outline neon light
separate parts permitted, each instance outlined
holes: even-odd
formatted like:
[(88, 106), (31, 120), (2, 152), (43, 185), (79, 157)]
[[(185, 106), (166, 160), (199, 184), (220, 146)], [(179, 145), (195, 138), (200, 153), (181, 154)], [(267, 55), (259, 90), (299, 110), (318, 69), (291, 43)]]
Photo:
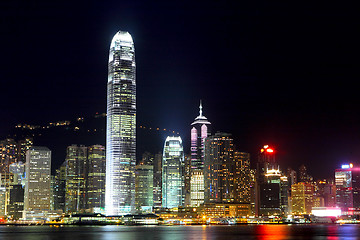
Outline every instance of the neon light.
[(275, 151), (273, 149), (269, 148), (265, 150), (269, 153), (273, 153)]
[(350, 168), (350, 165), (348, 164), (344, 164), (340, 167), (343, 169), (347, 169)]

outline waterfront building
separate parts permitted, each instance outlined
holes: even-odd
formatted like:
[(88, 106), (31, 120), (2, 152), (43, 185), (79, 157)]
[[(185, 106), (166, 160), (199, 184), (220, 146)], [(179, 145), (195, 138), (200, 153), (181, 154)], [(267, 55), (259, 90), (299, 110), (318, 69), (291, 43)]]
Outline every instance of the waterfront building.
[(87, 203), (86, 207), (89, 212), (96, 213), (100, 213), (104, 212), (105, 206), (105, 193), (106, 171), (105, 173), (106, 167), (106, 156), (105, 158), (106, 151), (104, 146), (100, 145), (93, 145), (88, 148), (88, 157), (86, 170), (87, 170), (86, 188), (87, 190)]
[(47, 147), (43, 147), (33, 146), (27, 151), (26, 156), (26, 166), (25, 164), (26, 180), (24, 198), (24, 204), (25, 218), (29, 216), (26, 215), (31, 212), (38, 212), (41, 214), (50, 210), (50, 195), (51, 191), (50, 187), (51, 181), (50, 177), (51, 171), (51, 151)]
[(86, 184), (87, 172), (87, 147), (83, 145), (77, 146), (76, 144), (71, 146), (67, 147), (66, 162), (66, 184), (65, 207), (65, 212), (70, 213), (74, 213), (78, 212), (83, 211), (87, 208), (86, 204), (87, 196), (87, 188)]
[(313, 206), (314, 208), (313, 194), (314, 196), (314, 187), (312, 184), (304, 182), (300, 182), (291, 186), (291, 192), (292, 214), (300, 215), (303, 214), (310, 214), (312, 209)]
[(235, 153), (234, 151), (234, 156), (236, 167), (237, 173), (236, 171), (236, 175), (240, 176), (236, 179), (237, 194), (238, 196), (238, 202), (243, 203), (250, 203), (251, 201), (251, 185), (252, 187), (251, 180), (250, 158), (250, 154), (245, 152), (240, 152), (236, 151)]
[[(202, 104), (200, 100), (199, 112), (199, 116), (196, 117), (195, 120), (191, 125), (191, 158), (190, 183), (190, 204), (193, 206), (197, 206), (205, 201), (203, 199), (198, 199), (204, 195), (203, 190), (204, 192), (204, 183), (198, 179), (204, 179), (204, 176), (199, 176), (204, 174), (203, 169), (204, 171), (204, 166), (205, 152), (204, 148), (205, 144), (205, 139), (211, 134), (210, 129), (211, 124), (207, 119), (202, 113)], [(191, 184), (196, 184), (196, 186), (191, 186)], [(191, 192), (192, 189), (195, 192)]]
[(341, 169), (336, 169), (335, 172), (336, 196), (336, 206), (342, 209), (343, 214), (354, 215), (360, 215), (360, 168), (354, 167), (353, 164), (344, 164)]
[(0, 218), (5, 218), (6, 216), (6, 187), (2, 185), (0, 185)]
[(281, 215), (286, 216), (289, 214), (289, 207), (290, 189), (291, 187), (289, 183), (288, 178), (287, 176), (281, 176), (280, 179), (280, 205)]
[(66, 187), (66, 161), (64, 161), (62, 165), (61, 165), (59, 169), (56, 169), (55, 181), (54, 188), (54, 210), (63, 210), (61, 211), (65, 212), (65, 207)]
[(138, 164), (135, 169), (135, 203), (136, 209), (140, 211), (141, 212), (152, 212), (153, 206), (153, 196), (154, 198), (153, 192), (154, 170), (154, 166), (152, 165)]
[[(266, 188), (266, 185), (269, 184), (269, 178), (267, 177), (268, 171), (272, 172), (276, 172), (279, 168), (275, 158), (275, 151), (272, 147), (268, 145), (264, 145), (259, 152), (256, 173), (255, 198), (255, 215), (263, 215), (271, 209), (275, 210), (275, 212), (280, 213), (280, 204), (281, 203), (277, 204), (280, 198), (280, 187), (273, 183), (273, 190), (277, 192), (271, 193), (271, 188)], [(266, 195), (275, 194), (269, 203), (266, 199)], [(276, 173), (277, 176), (270, 176), (271, 178), (280, 177), (281, 173)], [(268, 203), (261, 203), (262, 200)], [(262, 190), (264, 189), (268, 189), (264, 192)], [(269, 204), (269, 207), (265, 206)]]
[(192, 171), (190, 183), (190, 206), (196, 207), (203, 203), (204, 201), (204, 171), (199, 169), (193, 169)]
[(162, 205), (162, 154), (160, 153), (156, 154), (155, 153), (153, 164), (153, 207), (156, 208), (160, 208)]
[[(205, 154), (204, 171), (205, 193), (204, 195), (205, 203), (239, 203), (243, 201), (245, 196), (248, 200), (248, 193), (245, 193), (242, 188), (238, 186), (240, 181), (246, 181), (246, 179), (242, 179), (241, 172), (241, 162), (245, 159), (238, 157), (245, 154), (237, 154), (237, 157), (234, 157), (234, 149), (233, 140), (230, 134), (218, 132), (214, 135), (208, 137), (205, 141)], [(240, 194), (241, 191), (244, 194)]]
[(165, 142), (163, 151), (162, 172), (162, 206), (165, 208), (172, 208), (184, 205), (184, 157), (183, 146), (181, 137), (176, 137), (168, 136)]
[(109, 54), (108, 71), (107, 98), (107, 119), (106, 148), (106, 186), (105, 203), (107, 215), (120, 215), (125, 213), (129, 213), (134, 210), (135, 200), (135, 176), (136, 154), (136, 92), (135, 71), (136, 69), (134, 44), (131, 35), (127, 32), (120, 31), (116, 33), (111, 42)]
[(259, 215), (265, 216), (276, 215), (282, 215), (281, 204), (281, 173), (279, 169), (268, 169), (264, 176), (264, 181), (259, 184)]

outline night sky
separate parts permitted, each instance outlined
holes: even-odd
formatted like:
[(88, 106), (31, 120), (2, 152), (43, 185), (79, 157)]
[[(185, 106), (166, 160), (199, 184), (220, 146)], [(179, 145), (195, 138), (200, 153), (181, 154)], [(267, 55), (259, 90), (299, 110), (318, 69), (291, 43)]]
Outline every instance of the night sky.
[(0, 41), (1, 45), (0, 92), (0, 139), (4, 139), (14, 125), (21, 122), (41, 124), (51, 121), (72, 119), (78, 116), (87, 116), (106, 111), (107, 66), (109, 45), (113, 36), (118, 30), (129, 31), (135, 42), (137, 70), (137, 121), (139, 125), (173, 129), (179, 131), (189, 151), (190, 124), (198, 114), (199, 99), (203, 100), (204, 114), (212, 124), (213, 132), (220, 131), (232, 133), (238, 150), (251, 152), (253, 163), (257, 160), (257, 151), (264, 144), (274, 145), (277, 153), (277, 158), (283, 169), (290, 166), (296, 169), (304, 163), (316, 178), (333, 176), (333, 171), (342, 163), (351, 162), (360, 164), (360, 123), (359, 70), (358, 31), (360, 27), (357, 7), (340, 1), (333, 5), (328, 2), (286, 1), (227, 1), (134, 1), (2, 0), (0, 4)]

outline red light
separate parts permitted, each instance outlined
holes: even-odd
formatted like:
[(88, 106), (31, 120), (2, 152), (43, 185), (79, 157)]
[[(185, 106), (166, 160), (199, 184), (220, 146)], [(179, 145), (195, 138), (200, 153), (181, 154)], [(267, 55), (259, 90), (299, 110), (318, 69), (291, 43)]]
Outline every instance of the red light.
[(269, 153), (273, 153), (275, 151), (273, 149), (269, 148), (265, 150)]

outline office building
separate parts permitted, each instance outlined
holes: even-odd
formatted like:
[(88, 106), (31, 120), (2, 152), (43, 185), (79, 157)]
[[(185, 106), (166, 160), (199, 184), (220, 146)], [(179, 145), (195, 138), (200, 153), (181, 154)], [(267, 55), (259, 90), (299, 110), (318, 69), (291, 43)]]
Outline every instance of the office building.
[(342, 209), (343, 214), (352, 215), (360, 215), (360, 168), (356, 167), (352, 164), (344, 164), (341, 169), (336, 169), (335, 172), (336, 196), (336, 206)]
[(233, 140), (230, 134), (218, 132), (214, 135), (208, 137), (205, 141), (205, 151), (204, 174), (205, 189), (204, 196), (205, 203), (236, 203), (240, 202), (239, 189), (236, 181), (240, 178), (241, 165), (238, 161), (239, 159), (234, 158), (234, 149)]
[(27, 151), (26, 156), (26, 163), (25, 167), (26, 175), (26, 180), (24, 198), (24, 204), (25, 218), (31, 212), (37, 212), (42, 213), (46, 212), (50, 210), (50, 200), (51, 188), (50, 190), (51, 181), (50, 177), (51, 171), (51, 151), (46, 147), (41, 147), (33, 146)]
[(306, 214), (310, 214), (312, 209), (313, 206), (314, 208), (314, 202), (313, 198), (314, 192), (314, 187), (312, 184), (304, 182), (300, 182), (291, 186), (291, 192), (292, 214), (299, 215)]
[(87, 188), (86, 184), (87, 172), (87, 147), (82, 145), (79, 146), (75, 145), (67, 147), (66, 161), (66, 183), (65, 206), (65, 212), (70, 213), (74, 213), (78, 212), (83, 211), (87, 208)]
[(120, 31), (116, 33), (111, 42), (109, 55), (108, 70), (107, 99), (107, 118), (106, 147), (106, 186), (105, 203), (107, 215), (119, 215), (129, 213), (134, 210), (135, 200), (135, 176), (136, 154), (136, 91), (135, 72), (136, 68), (135, 61), (135, 53), (133, 40), (131, 36), (128, 32)]
[(160, 153), (156, 154), (155, 153), (153, 164), (153, 207), (156, 208), (161, 208), (162, 204), (162, 154)]
[(167, 208), (172, 208), (184, 205), (184, 157), (183, 146), (181, 137), (174, 137), (168, 136), (165, 142), (163, 151), (162, 172), (162, 207)]
[[(197, 206), (205, 201), (201, 198), (204, 196), (204, 182), (200, 179), (204, 179), (203, 173), (205, 153), (204, 149), (205, 143), (205, 139), (211, 134), (210, 129), (211, 124), (203, 114), (202, 111), (202, 104), (200, 100), (199, 112), (199, 116), (196, 117), (194, 122), (191, 125), (191, 157), (190, 161), (191, 165), (190, 174), (190, 178), (187, 182), (187, 184), (190, 180), (190, 205), (193, 206)], [(189, 188), (187, 185), (185, 189)]]
[(87, 191), (87, 203), (86, 208), (91, 212), (96, 213), (100, 213), (104, 212), (105, 206), (105, 193), (106, 171), (105, 173), (106, 167), (106, 156), (105, 158), (106, 151), (104, 146), (100, 145), (93, 145), (88, 148), (88, 158), (87, 162), (88, 166), (86, 167), (87, 171), (86, 187)]
[(154, 166), (152, 165), (138, 164), (135, 169), (135, 205), (137, 210), (141, 212), (152, 212), (153, 206), (153, 196), (154, 198), (153, 192), (154, 170)]

